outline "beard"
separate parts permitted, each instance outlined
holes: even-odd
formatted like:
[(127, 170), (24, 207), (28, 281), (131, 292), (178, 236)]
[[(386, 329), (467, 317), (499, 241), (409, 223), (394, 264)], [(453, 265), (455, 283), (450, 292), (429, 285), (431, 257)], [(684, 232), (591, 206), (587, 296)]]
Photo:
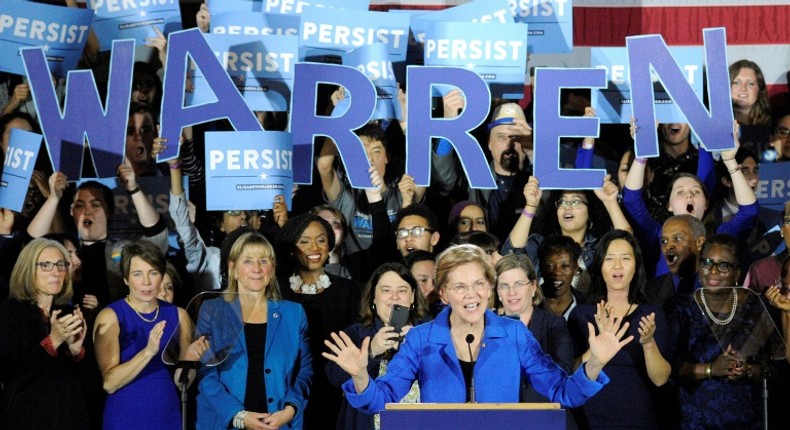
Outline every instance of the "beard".
[(514, 146), (510, 145), (500, 156), (500, 164), (503, 169), (511, 173), (517, 173), (520, 167), (520, 162), (518, 154)]

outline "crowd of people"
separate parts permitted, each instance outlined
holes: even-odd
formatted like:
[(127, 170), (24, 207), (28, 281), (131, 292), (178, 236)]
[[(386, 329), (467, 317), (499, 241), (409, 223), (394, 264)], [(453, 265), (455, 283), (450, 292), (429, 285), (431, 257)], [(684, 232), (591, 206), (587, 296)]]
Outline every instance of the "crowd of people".
[[(431, 185), (422, 188), (404, 171), (406, 110), (401, 122), (372, 122), (355, 131), (367, 154), (372, 188), (352, 189), (332, 139), (316, 138), (315, 183), (293, 187), (291, 207), (278, 195), (270, 209), (206, 211), (204, 133), (232, 129), (224, 120), (185, 128), (179, 143), (157, 137), (165, 36), (150, 40), (151, 61), (135, 63), (124, 160), (116, 169), (121, 196), (133, 210), (133, 223), (116, 232), (119, 195), (101, 181), (67, 177), (38, 158), (22, 211), (0, 210), (0, 428), (121, 429), (192, 427), (202, 429), (379, 429), (383, 404), (395, 402), (558, 402), (565, 408), (568, 429), (740, 429), (784, 426), (790, 417), (781, 403), (790, 399), (790, 361), (777, 335), (790, 339), (790, 201), (782, 211), (761, 207), (757, 198), (760, 163), (790, 161), (790, 106), (771, 105), (759, 65), (743, 59), (730, 66), (734, 150), (710, 151), (696, 142), (688, 124), (657, 124), (661, 155), (648, 160), (634, 157), (634, 130), (655, 125), (637, 117), (628, 125), (608, 125), (601, 138), (565, 139), (561, 165), (587, 169), (602, 160), (613, 167), (596, 190), (543, 190), (533, 172), (532, 106), (496, 99), (488, 118), (474, 134), (488, 158), (497, 189), (472, 189), (450, 142), (433, 139)], [(5, 158), (12, 129), (41, 131), (28, 86), (19, 76), (0, 75), (0, 160)], [(170, 188), (166, 213), (159, 212), (138, 179), (157, 178)], [(437, 99), (436, 117), (456, 118), (467, 102), (458, 90)], [(179, 362), (200, 363), (188, 395), (186, 415), (181, 410)], [(342, 87), (322, 85), (320, 111), (329, 112), (347, 96)], [(265, 130), (287, 130), (287, 112), (256, 112)], [(98, 69), (103, 57), (92, 38), (81, 67)], [(563, 92), (587, 107), (562, 114), (595, 117), (587, 94)], [(156, 164), (156, 155), (169, 145), (180, 145), (179, 158)], [(212, 20), (204, 3), (195, 16), (200, 29), (207, 32)]]

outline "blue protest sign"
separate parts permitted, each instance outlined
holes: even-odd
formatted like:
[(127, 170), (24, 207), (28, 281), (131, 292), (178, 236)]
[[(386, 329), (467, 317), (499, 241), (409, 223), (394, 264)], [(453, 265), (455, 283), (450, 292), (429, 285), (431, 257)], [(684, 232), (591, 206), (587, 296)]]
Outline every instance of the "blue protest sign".
[(305, 57), (331, 55), (339, 56), (356, 48), (378, 42), (384, 43), (387, 47), (391, 62), (405, 61), (408, 43), (409, 27), (409, 16), (405, 14), (391, 14), (383, 12), (373, 12), (349, 10), (345, 10), (341, 13), (327, 14), (324, 9), (312, 7), (307, 9), (303, 12), (299, 36), (300, 40), (300, 56)]
[(83, 51), (93, 19), (93, 11), (42, 4), (19, 0), (4, 0), (4, 6), (0, 16), (0, 59), (0, 71), (20, 75), (24, 74), (23, 60), (19, 51), (21, 48), (42, 47), (46, 52), (46, 58), (52, 73), (59, 77), (64, 77), (69, 70), (75, 69)]
[(22, 50), (25, 69), (33, 98), (54, 168), (70, 178), (79, 178), (82, 171), (83, 153), (83, 143), (87, 138), (90, 154), (99, 177), (114, 176), (117, 167), (123, 158), (132, 83), (132, 73), (134, 58), (134, 40), (114, 41), (111, 60), (106, 102), (102, 103), (92, 72), (88, 70), (70, 71), (67, 76), (65, 101), (62, 112), (42, 48), (30, 48)]
[(541, 189), (592, 189), (601, 188), (606, 171), (602, 169), (560, 169), (560, 137), (598, 137), (600, 121), (596, 118), (582, 117), (565, 117), (560, 114), (560, 89), (565, 88), (598, 88), (606, 86), (606, 72), (601, 69), (572, 69), (538, 68), (535, 72), (534, 120), (533, 131), (534, 138), (533, 173), (539, 180)]
[(285, 15), (265, 13), (260, 14), (256, 13), (250, 13), (230, 12), (212, 16), (211, 29), (211, 34), (220, 34), (253, 36), (260, 35), (264, 36), (273, 35), (297, 35), (299, 30), (300, 22), (300, 17), (296, 15)]
[(691, 130), (708, 150), (720, 150), (733, 148), (732, 124), (734, 119), (730, 91), (730, 83), (726, 50), (726, 32), (724, 28), (703, 29), (707, 84), (708, 110), (686, 80), (683, 71), (673, 58), (661, 35), (634, 36), (626, 38), (629, 57), (629, 69), (634, 116), (639, 126), (635, 138), (635, 152), (638, 157), (653, 157), (658, 155), (658, 139), (654, 125), (655, 117), (652, 100), (654, 100), (651, 72), (652, 67), (666, 91), (687, 119)]
[(508, 0), (513, 17), (517, 23), (523, 23), (529, 26), (529, 41), (528, 52), (533, 53), (567, 53), (573, 51), (573, 9), (572, 0)]
[(768, 207), (784, 213), (784, 207), (786, 202), (790, 201), (790, 163), (783, 162), (777, 163), (762, 163), (759, 165), (760, 171), (760, 179), (755, 193), (759, 201), (760, 207)]
[[(313, 160), (313, 144), (315, 136), (325, 136), (333, 139), (337, 146), (338, 152), (348, 174), (348, 178), (352, 187), (357, 188), (372, 187), (367, 170), (370, 166), (367, 156), (361, 141), (353, 131), (369, 122), (375, 109), (376, 97), (375, 87), (365, 75), (349, 66), (313, 63), (297, 63), (292, 94), (292, 107), (289, 130), (293, 132), (294, 172), (294, 182), (301, 184), (312, 184)], [(354, 101), (342, 115), (337, 117), (320, 116), (315, 114), (317, 85), (323, 83), (343, 86)]]
[(138, 44), (145, 45), (145, 38), (157, 37), (154, 26), (165, 35), (182, 28), (179, 2), (175, 0), (151, 0), (139, 1), (117, 0), (88, 0), (88, 7), (96, 12), (96, 17), (92, 26), (100, 42), (100, 48), (103, 52), (112, 48), (112, 41), (118, 39), (134, 39)]
[(211, 26), (214, 27), (214, 19), (217, 15), (231, 12), (262, 12), (263, 8), (263, 0), (206, 0), (206, 3), (212, 16)]
[[(249, 108), (255, 111), (287, 111), (293, 83), (294, 66), (297, 60), (298, 50), (298, 38), (294, 36), (240, 36), (221, 34), (203, 34), (206, 41), (235, 84)], [(204, 77), (200, 68), (196, 68), (192, 77), (194, 90), (186, 94), (188, 105), (198, 105), (210, 102), (216, 99)]]
[(284, 14), (299, 14), (303, 13), (305, 9), (310, 7), (342, 9), (364, 11), (368, 11), (370, 4), (370, 0), (264, 0), (264, 12)]
[[(592, 91), (591, 103), (602, 123), (617, 124), (627, 124), (633, 115), (631, 91), (631, 84), (629, 78), (628, 50), (624, 47), (614, 47), (598, 48), (592, 47), (591, 52), (591, 67), (606, 69), (608, 86), (604, 89)], [(702, 98), (703, 78), (703, 49), (699, 47), (672, 47), (668, 50), (681, 69), (684, 77), (698, 97)], [(686, 118), (658, 81), (658, 77), (654, 77), (654, 104), (656, 119), (662, 123), (683, 123), (687, 122)]]
[(275, 197), (279, 195), (284, 196), (287, 207), (291, 207), (293, 177), (292, 162), (293, 156), (292, 133), (260, 131), (262, 132), (206, 132), (205, 158), (206, 162), (206, 193), (208, 210), (235, 210), (272, 209)]
[(18, 129), (12, 129), (0, 180), (0, 208), (5, 208), (18, 212), (22, 211), (29, 184), (41, 144), (42, 135)]
[(427, 25), (424, 47), (424, 62), (426, 66), (451, 66), (462, 67), (475, 72), (488, 83), (494, 96), (499, 97), (519, 99), (523, 97), (526, 76), (527, 44), (527, 29), (524, 25), (514, 24), (494, 24), (435, 21)]
[[(355, 68), (367, 76), (376, 87), (377, 97), (376, 108), (372, 119), (401, 119), (401, 111), (397, 96), (398, 88), (392, 63), (388, 57), (386, 45), (379, 43), (375, 43), (351, 51), (343, 56), (343, 64)], [(333, 116), (337, 116), (348, 108), (341, 107), (339, 103), (333, 112)], [(347, 97), (344, 101), (350, 103), (351, 98)]]
[[(444, 138), (450, 142), (458, 155), (471, 188), (481, 188), (496, 189), (496, 184), (480, 144), (470, 133), (487, 118), (491, 97), (488, 87), (478, 74), (465, 69), (454, 67), (430, 67), (410, 66), (407, 70), (407, 101), (409, 116), (406, 133), (406, 172), (413, 176), (417, 186), (429, 186), (430, 180), (431, 138)], [(452, 119), (432, 118), (432, 88), (435, 84), (459, 88), (467, 101), (465, 108), (458, 117)]]
[[(246, 105), (241, 95), (232, 80), (218, 60), (201, 33), (196, 27), (192, 29), (169, 34), (167, 62), (163, 86), (160, 135), (172, 142), (178, 142), (183, 127), (224, 118), (228, 119), (237, 131), (262, 131), (262, 127), (253, 113)], [(188, 56), (201, 71), (208, 86), (215, 96), (216, 101), (185, 107), (183, 105)], [(169, 160), (178, 156), (178, 145), (168, 145), (167, 149), (158, 155), (158, 162)]]
[(507, 0), (474, 0), (467, 3), (434, 12), (422, 13), (413, 17), (410, 25), (417, 41), (423, 43), (425, 39), (425, 33), (431, 22), (442, 21), (455, 21), (489, 23), (504, 24), (511, 24), (515, 22), (509, 9)]

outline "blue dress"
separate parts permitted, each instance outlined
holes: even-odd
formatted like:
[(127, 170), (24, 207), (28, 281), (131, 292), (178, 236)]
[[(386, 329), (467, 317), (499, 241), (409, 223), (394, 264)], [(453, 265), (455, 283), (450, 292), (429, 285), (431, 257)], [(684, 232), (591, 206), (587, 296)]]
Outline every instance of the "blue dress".
[[(623, 321), (630, 323), (626, 336), (633, 335), (635, 339), (620, 350), (604, 368), (611, 381), (602, 390), (583, 405), (577, 419), (580, 428), (603, 429), (659, 429), (658, 420), (652, 399), (653, 382), (648, 377), (642, 346), (639, 342), (638, 326), (641, 318), (655, 312), (656, 329), (654, 336), (657, 345), (663, 356), (667, 357), (669, 329), (666, 317), (661, 308), (653, 305), (641, 304)], [(578, 357), (588, 349), (588, 322), (593, 322), (596, 311), (596, 305), (578, 305), (571, 313), (568, 323), (575, 347), (575, 353)]]
[[(107, 397), (103, 425), (104, 430), (181, 429), (181, 419), (178, 393), (171, 374), (159, 355), (178, 327), (178, 310), (176, 306), (163, 301), (159, 301), (160, 311), (156, 320), (149, 323), (140, 318), (125, 300), (118, 300), (108, 305), (116, 314), (119, 323), (120, 363), (127, 362), (147, 346), (149, 334), (154, 325), (163, 320), (167, 321), (161, 341), (159, 352), (146, 366), (134, 380)], [(142, 314), (146, 319), (152, 319), (156, 313)]]

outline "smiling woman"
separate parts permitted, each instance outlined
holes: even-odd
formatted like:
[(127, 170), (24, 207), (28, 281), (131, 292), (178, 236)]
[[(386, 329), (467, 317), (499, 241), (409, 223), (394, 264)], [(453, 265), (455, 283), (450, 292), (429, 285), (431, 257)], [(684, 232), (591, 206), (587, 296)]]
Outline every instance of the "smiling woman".
[(331, 225), (320, 216), (309, 214), (302, 214), (288, 220), (277, 238), (277, 254), (279, 258), (278, 279), (284, 298), (301, 304), (307, 316), (311, 352), (314, 358), (314, 368), (319, 370), (315, 374), (309, 402), (305, 411), (304, 428), (324, 428), (326, 423), (335, 422), (342, 397), (340, 390), (330, 384), (324, 371), (326, 360), (322, 359), (323, 340), (329, 337), (331, 332), (341, 330), (352, 324), (356, 320), (360, 294), (359, 287), (350, 280), (325, 273), (324, 267), (335, 244), (335, 236)]
[(398, 354), (394, 356), (386, 374), (374, 380), (368, 373), (369, 347), (376, 342), (366, 337), (358, 347), (345, 332), (332, 333), (332, 339), (325, 342), (330, 351), (322, 354), (352, 376), (343, 386), (349, 404), (367, 414), (380, 412), (386, 403), (398, 401), (407, 393), (415, 380), (419, 381), (421, 402), (464, 402), (472, 400), (497, 403), (518, 402), (522, 375), (526, 376), (537, 391), (553, 401), (572, 407), (580, 405), (603, 387), (607, 380), (600, 370), (632, 337), (620, 340), (624, 333), (614, 316), (599, 318), (600, 335), (590, 337), (593, 352), (588, 361), (571, 377), (542, 352), (536, 340), (523, 323), (499, 317), (486, 308), (495, 279), (494, 271), (485, 252), (473, 245), (457, 245), (449, 248), (437, 257), (436, 281), (441, 297), (450, 304), (432, 322), (412, 328), (407, 334)]

